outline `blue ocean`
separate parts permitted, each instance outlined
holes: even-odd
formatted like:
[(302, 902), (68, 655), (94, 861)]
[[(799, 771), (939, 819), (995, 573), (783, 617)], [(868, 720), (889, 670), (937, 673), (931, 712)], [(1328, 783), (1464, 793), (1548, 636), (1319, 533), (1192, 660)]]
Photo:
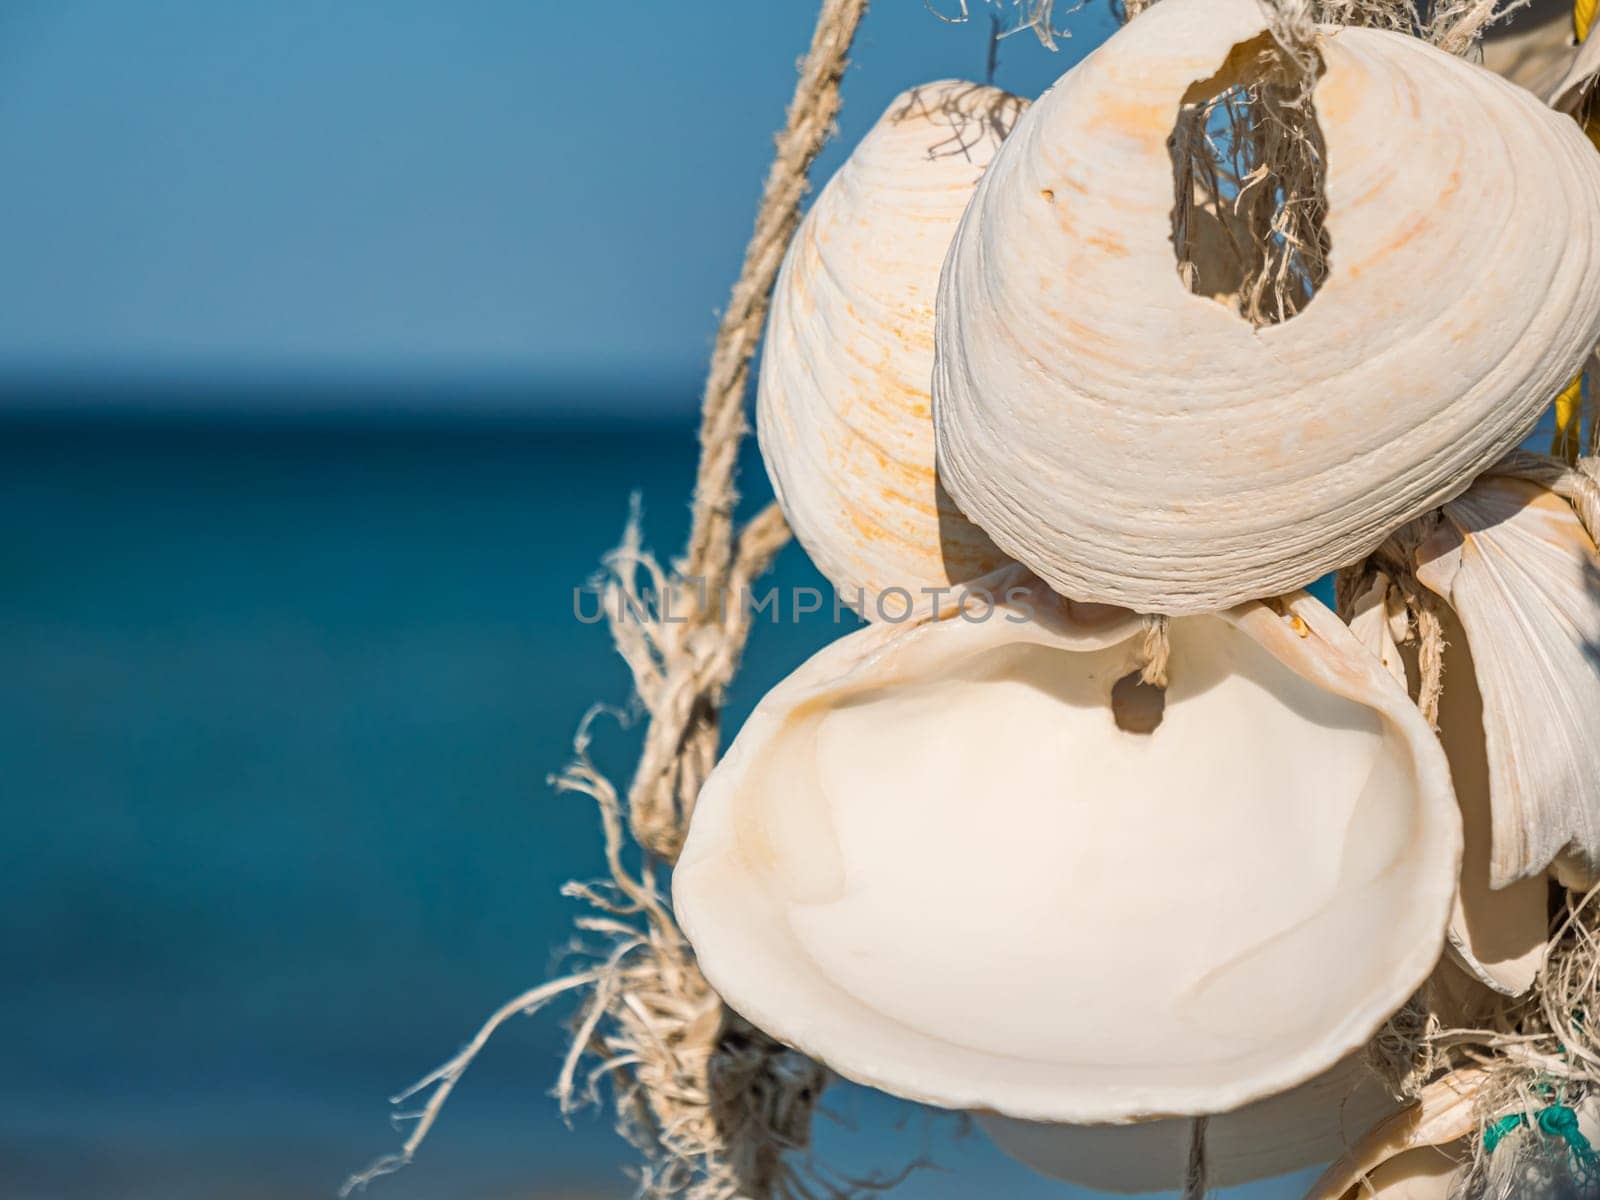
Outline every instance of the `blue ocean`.
[[(667, 555), (682, 546), (695, 450), (693, 425), (334, 414), (321, 416), (13, 415), (0, 424), (0, 817), (0, 1005), (8, 1032), (0, 1100), (0, 1194), (11, 1200), (275, 1200), (332, 1195), (346, 1175), (400, 1143), (384, 1100), (454, 1052), (493, 1008), (559, 967), (575, 911), (560, 885), (601, 873), (596, 824), (588, 802), (548, 787), (591, 703), (626, 701), (629, 681), (603, 627), (577, 619), (573, 597), (621, 534), (633, 492), (641, 496), (648, 542)], [(570, 1200), (630, 1196), (629, 1152), (600, 1112), (564, 1126), (549, 1095), (565, 1033), (558, 1012), (509, 1024), (470, 1071), (415, 1165), (372, 1186), (376, 1200)], [(895, 1194), (911, 1199), (1084, 1196), (1013, 1166), (958, 1121), (839, 1085), (819, 1134), (823, 1157), (858, 1173), (929, 1159)], [(761, 620), (730, 701), (735, 726), (762, 692), (855, 619), (822, 612)], [(607, 724), (597, 738), (598, 761), (625, 778), (638, 731)], [(793, 545), (776, 567), (781, 587), (825, 586)], [(1299, 1196), (1304, 1176), (1229, 1193), (1264, 1200)], [(752, 507), (771, 495), (752, 453), (742, 474)]]

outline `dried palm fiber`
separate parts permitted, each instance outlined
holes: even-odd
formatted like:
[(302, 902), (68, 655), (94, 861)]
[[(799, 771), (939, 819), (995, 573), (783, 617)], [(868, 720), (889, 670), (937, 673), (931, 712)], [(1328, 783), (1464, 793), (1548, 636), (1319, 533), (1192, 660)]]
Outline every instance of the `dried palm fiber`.
[(572, 884), (565, 891), (589, 905), (576, 929), (594, 941), (585, 967), (520, 995), (497, 1011), (459, 1054), (394, 1100), (427, 1095), (403, 1148), (347, 1181), (345, 1194), (410, 1161), (463, 1073), (499, 1025), (565, 996), (582, 997), (572, 1039), (555, 1088), (564, 1112), (611, 1086), (619, 1128), (641, 1152), (640, 1195), (661, 1200), (743, 1200), (844, 1195), (859, 1186), (812, 1164), (787, 1162), (783, 1152), (807, 1146), (814, 1105), (828, 1078), (822, 1067), (771, 1040), (724, 1008), (699, 971), (657, 881), (659, 865), (675, 861), (699, 787), (716, 758), (721, 700), (749, 633), (748, 586), (790, 537), (777, 507), (769, 507), (736, 531), (734, 471), (739, 444), (746, 431), (743, 401), (774, 278), (797, 221), (809, 167), (835, 125), (840, 83), (867, 0), (823, 0), (738, 278), (717, 333), (704, 394), (690, 538), (684, 559), (665, 569), (640, 547), (636, 520), (605, 564), (604, 599), (615, 643), (633, 674), (638, 702), (648, 716), (643, 749), (626, 804), (587, 754), (593, 710), (577, 732), (574, 763), (552, 781), (558, 790), (588, 794), (598, 805), (610, 878), (599, 885)]
[[(1234, 304), (1256, 326), (1287, 320), (1309, 302), (1328, 271), (1330, 246), (1324, 227), (1326, 158), (1311, 93), (1322, 68), (1315, 47), (1317, 25), (1361, 26), (1417, 35), (1451, 53), (1470, 55), (1485, 24), (1519, 6), (1499, 7), (1502, 0), (1446, 0), (1422, 10), (1405, 0), (1262, 0), (1273, 16), (1271, 44), (1252, 48), (1255, 60), (1218, 73), (1219, 79), (1239, 78), (1212, 96), (1201, 95), (1183, 105), (1173, 138), (1176, 196), (1174, 239), (1181, 274), (1191, 290)], [(1150, 5), (1134, 2), (1124, 8), (1128, 20)]]
[[(1314, 46), (1317, 25), (1372, 27), (1415, 35), (1455, 55), (1471, 56), (1485, 27), (1520, 7), (1528, 0), (1446, 0), (1420, 7), (1407, 0), (1262, 0), (1273, 16), (1271, 45), (1257, 47), (1253, 64), (1236, 64), (1232, 74), (1245, 80), (1185, 104), (1172, 138), (1175, 179), (1174, 241), (1181, 274), (1191, 290), (1233, 303), (1256, 326), (1287, 320), (1307, 304), (1327, 273), (1330, 247), (1324, 228), (1326, 158), (1310, 92), (1322, 68)], [(1126, 0), (1123, 19), (1131, 20), (1155, 0)]]
[(1322, 67), (1315, 48), (1316, 20), (1310, 0), (1279, 0), (1265, 6), (1271, 14), (1271, 37), (1239, 46), (1211, 83), (1197, 84), (1183, 102), (1170, 142), (1174, 168), (1173, 240), (1179, 273), (1190, 290), (1226, 302), (1257, 327), (1289, 319), (1308, 303), (1328, 271), (1329, 242), (1326, 232), (1325, 155), (1311, 94)]
[[(1000, 40), (1025, 31), (1032, 32), (1042, 46), (1053, 52), (1059, 48), (1058, 39), (1072, 36), (1067, 29), (1056, 25), (1056, 16), (1075, 13), (1083, 7), (1087, 0), (1080, 0), (1069, 6), (1063, 5), (1058, 11), (1057, 0), (984, 0), (994, 10), (995, 39)], [(923, 0), (927, 10), (941, 20), (954, 24), (965, 23), (971, 16), (971, 0), (955, 0), (956, 10), (953, 14), (942, 7), (938, 0)]]

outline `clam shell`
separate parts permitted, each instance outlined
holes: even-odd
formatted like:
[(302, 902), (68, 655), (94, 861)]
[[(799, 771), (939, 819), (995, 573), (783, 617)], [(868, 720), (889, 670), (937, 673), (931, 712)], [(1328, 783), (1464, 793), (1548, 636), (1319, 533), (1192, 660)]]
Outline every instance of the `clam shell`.
[[(1438, 722), (1463, 820), (1464, 848), (1461, 880), (1447, 938), (1452, 957), (1476, 980), (1502, 994), (1520, 995), (1532, 985), (1544, 958), (1548, 928), (1548, 887), (1543, 873), (1496, 889), (1491, 887), (1489, 863), (1493, 841), (1489, 773), (1484, 731), (1484, 709), (1467, 640), (1454, 614), (1446, 610), (1440, 613), (1446, 642), (1445, 675), (1448, 682), (1441, 696)], [(1349, 628), (1408, 690), (1415, 656), (1402, 650), (1406, 618), (1398, 590), (1381, 570), (1367, 590), (1356, 599)]]
[(1567, 112), (1575, 111), (1584, 97), (1592, 88), (1596, 77), (1600, 72), (1600, 38), (1587, 38), (1569, 52), (1570, 56), (1567, 71), (1545, 92), (1550, 106)]
[(1402, 598), (1387, 574), (1378, 571), (1367, 589), (1356, 599), (1350, 625), (1351, 630), (1367, 649), (1373, 653), (1402, 687), (1410, 689), (1408, 666), (1399, 644), (1407, 634), (1408, 619)]
[[(1398, 1108), (1357, 1054), (1297, 1088), (1209, 1119), (1206, 1131), (1207, 1182), (1212, 1186), (1228, 1186), (1276, 1176), (1332, 1160), (1345, 1151), (1363, 1131)], [(1192, 1121), (1175, 1118), (1121, 1126), (1050, 1125), (979, 1113), (975, 1120), (1002, 1151), (1042, 1174), (1099, 1191), (1123, 1194), (1168, 1190), (1184, 1177)]]
[(1380, 1165), (1363, 1182), (1346, 1194), (1352, 1200), (1450, 1200), (1452, 1189), (1461, 1166), (1460, 1159), (1440, 1147), (1424, 1147), (1403, 1154)]
[[(1341, 1200), (1364, 1193), (1363, 1179), (1393, 1161), (1422, 1149), (1437, 1155), (1436, 1147), (1445, 1147), (1469, 1135), (1478, 1125), (1478, 1096), (1488, 1077), (1482, 1070), (1467, 1069), (1454, 1072), (1427, 1086), (1414, 1104), (1371, 1128), (1341, 1158), (1332, 1163), (1306, 1195), (1305, 1200)], [(1421, 1174), (1426, 1177), (1430, 1173), (1423, 1158), (1410, 1162), (1421, 1170), (1398, 1172), (1396, 1182)]]
[(1326, 150), (1330, 273), (1308, 306), (1289, 320), (1260, 329), (1179, 281), (1172, 242), (1173, 167), (1166, 144), (1188, 88), (1215, 75), (1235, 47), (1261, 36), (1266, 18), (1257, 0), (1164, 0), (1121, 29), (1024, 113), (979, 186), (949, 252), (940, 295), (934, 401), (941, 478), (962, 510), (1008, 552), (1066, 595), (1154, 612), (1195, 613), (1298, 587), (1369, 552), (1401, 524), (1445, 500), (1519, 442), (1600, 338), (1600, 160), (1575, 123), (1516, 86), (1411, 37), (1357, 27), (1325, 31), (1317, 45), (1326, 68), (1314, 96)]
[[(1477, 1135), (1481, 1121), (1516, 1111), (1515, 1101), (1488, 1115), (1478, 1109), (1478, 1094), (1485, 1078), (1481, 1071), (1465, 1070), (1448, 1075), (1425, 1089), (1417, 1104), (1374, 1127), (1346, 1156), (1333, 1163), (1303, 1200), (1449, 1200), (1459, 1194), (1454, 1188), (1470, 1156), (1468, 1138)], [(1593, 1144), (1600, 1136), (1600, 1100), (1589, 1098), (1578, 1105), (1576, 1112), (1580, 1133)], [(1549, 1189), (1519, 1186), (1514, 1192), (1491, 1190), (1494, 1195), (1516, 1196), (1516, 1200), (1578, 1200), (1578, 1194), (1564, 1187), (1553, 1193)]]
[(1453, 957), (1476, 979), (1501, 994), (1520, 995), (1533, 985), (1544, 960), (1549, 934), (1549, 886), (1544, 872), (1495, 888), (1490, 881), (1493, 838), (1491, 777), (1484, 731), (1485, 710), (1468, 641), (1455, 616), (1448, 611), (1440, 613), (1446, 639), (1445, 686), (1440, 698), (1438, 722), (1463, 820), (1464, 848), (1460, 885), (1447, 939)]
[(1308, 1081), (1354, 1050), (1423, 983), (1440, 954), (1459, 864), (1460, 827), (1443, 752), (1412, 702), (1331, 613), (1308, 595), (1170, 622), (1170, 685), (1154, 732), (1136, 733), (1126, 687), (1139, 666), (1144, 623), (1126, 612), (1065, 601), (1034, 580), (1007, 585), (990, 617), (866, 628), (825, 648), (765, 697), (703, 788), (674, 878), (675, 910), (711, 985), (749, 1021), (853, 1079), (920, 1102), (1044, 1121), (1097, 1124), (1229, 1110)]
[[(1600, 878), (1600, 738), (1595, 737), (1595, 714), (1600, 712), (1600, 554), (1571, 507), (1557, 495), (1523, 479), (1485, 477), (1447, 506), (1438, 533), (1419, 550), (1418, 578), (1448, 603), (1460, 620), (1482, 706), (1492, 831), (1487, 882), (1492, 889), (1541, 875), (1549, 867), (1566, 886), (1584, 890)], [(1462, 681), (1446, 671), (1445, 691)]]
[(776, 286), (759, 379), (756, 422), (760, 447), (778, 499), (799, 541), (844, 600), (870, 619), (878, 614), (873, 598), (892, 587), (912, 591), (918, 612), (931, 607), (922, 589), (944, 588), (985, 574), (1008, 561), (983, 532), (966, 520), (937, 481), (930, 395), (935, 295), (943, 256), (977, 181), (1026, 102), (999, 89), (960, 81), (938, 81), (899, 95), (822, 191), (792, 241)]
[(1509, 15), (1509, 20), (1498, 22), (1486, 31), (1482, 43), (1483, 66), (1541, 97), (1550, 97), (1569, 71), (1577, 52), (1573, 29), (1572, 4), (1559, 1), (1553, 4), (1531, 5)]

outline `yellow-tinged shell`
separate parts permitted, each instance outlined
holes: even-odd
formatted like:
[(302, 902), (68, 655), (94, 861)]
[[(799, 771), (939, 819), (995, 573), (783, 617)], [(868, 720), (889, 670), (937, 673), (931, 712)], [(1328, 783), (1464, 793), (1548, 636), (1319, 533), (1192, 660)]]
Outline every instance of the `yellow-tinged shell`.
[[(930, 394), (938, 274), (953, 232), (979, 178), (1026, 102), (990, 86), (939, 80), (900, 95), (822, 191), (793, 239), (777, 284), (759, 379), (757, 414), (759, 442), (775, 491), (798, 539), (844, 600), (870, 619), (879, 616), (877, 598), (889, 588), (906, 589), (919, 612), (935, 607), (925, 589), (945, 588), (986, 574), (1008, 561), (986, 536), (964, 518), (937, 481)], [(906, 601), (896, 596), (890, 617), (902, 617)]]
[(953, 617), (916, 626), (875, 625), (828, 646), (766, 696), (703, 788), (673, 881), (675, 910), (712, 987), (748, 1020), (848, 1077), (915, 1100), (1049, 1122), (1108, 1123), (1229, 1110), (1306, 1082), (1360, 1047), (1429, 975), (1439, 956), (1459, 866), (1460, 826), (1442, 749), (1410, 699), (1329, 611), (1307, 595), (1170, 622), (1170, 684), (1157, 722), (1136, 687), (1145, 624), (1121, 610), (1064, 601), (1035, 580), (1008, 585), (987, 620)]
[(1364, 28), (1327, 29), (1317, 40), (1324, 69), (1313, 98), (1326, 152), (1330, 274), (1298, 316), (1259, 329), (1179, 280), (1172, 243), (1173, 167), (1167, 143), (1188, 88), (1215, 75), (1235, 47), (1263, 35), (1266, 17), (1257, 0), (1163, 0), (1111, 37), (1024, 114), (982, 181), (952, 246), (941, 287), (934, 403), (941, 477), (963, 511), (1004, 549), (1066, 595), (1152, 612), (1193, 613), (1291, 589), (1368, 553), (1399, 525), (1446, 500), (1524, 438), (1600, 337), (1600, 159), (1573, 122), (1507, 81), (1410, 37)]

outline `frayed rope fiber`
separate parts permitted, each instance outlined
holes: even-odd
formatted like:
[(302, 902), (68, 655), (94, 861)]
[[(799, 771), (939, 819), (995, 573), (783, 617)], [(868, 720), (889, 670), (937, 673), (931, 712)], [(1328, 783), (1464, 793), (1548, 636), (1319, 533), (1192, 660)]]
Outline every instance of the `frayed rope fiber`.
[(564, 1113), (611, 1091), (619, 1129), (640, 1152), (639, 1195), (654, 1200), (815, 1200), (888, 1186), (893, 1180), (849, 1180), (808, 1161), (790, 1164), (784, 1155), (808, 1146), (816, 1102), (829, 1077), (820, 1065), (770, 1039), (726, 1008), (705, 980), (673, 916), (659, 875), (677, 858), (700, 787), (717, 759), (724, 689), (735, 671), (750, 629), (747, 583), (763, 572), (791, 535), (776, 505), (735, 529), (735, 465), (746, 426), (744, 399), (773, 284), (799, 216), (811, 164), (836, 125), (841, 80), (868, 0), (823, 0), (764, 188), (752, 236), (716, 338), (704, 391), (690, 535), (684, 559), (665, 569), (641, 547), (636, 510), (620, 547), (605, 558), (602, 586), (615, 647), (629, 666), (648, 727), (626, 804), (588, 756), (592, 722), (608, 709), (593, 709), (579, 728), (573, 763), (552, 781), (557, 789), (590, 796), (600, 813), (609, 878), (598, 884), (570, 884), (565, 892), (588, 906), (576, 924), (588, 965), (529, 991), (502, 1006), (456, 1056), (392, 1101), (425, 1096), (403, 1147), (347, 1181), (343, 1196), (411, 1161), (467, 1068), (501, 1023), (567, 997), (580, 999), (571, 1042), (554, 1090)]

